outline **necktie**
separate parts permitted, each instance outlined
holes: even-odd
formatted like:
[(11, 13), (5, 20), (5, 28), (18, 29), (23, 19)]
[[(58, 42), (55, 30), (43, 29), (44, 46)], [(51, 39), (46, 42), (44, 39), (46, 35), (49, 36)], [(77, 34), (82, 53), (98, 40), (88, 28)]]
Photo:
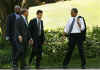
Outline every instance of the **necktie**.
[(25, 19), (26, 25), (28, 28), (28, 22), (26, 18)]
[(38, 29), (38, 34), (40, 37), (41, 33), (41, 20), (38, 20), (38, 25), (37, 23)]
[(74, 17), (73, 20), (68, 33), (69, 35), (71, 33), (74, 25), (75, 19)]

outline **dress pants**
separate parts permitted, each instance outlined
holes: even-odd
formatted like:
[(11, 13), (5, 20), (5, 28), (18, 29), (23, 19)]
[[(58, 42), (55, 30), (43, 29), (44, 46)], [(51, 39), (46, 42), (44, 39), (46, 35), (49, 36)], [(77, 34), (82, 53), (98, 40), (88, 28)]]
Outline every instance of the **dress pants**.
[(68, 52), (66, 54), (63, 64), (64, 68), (65, 66), (66, 68), (69, 63), (72, 55), (73, 50), (74, 50), (76, 44), (78, 47), (79, 53), (81, 57), (81, 63), (83, 67), (86, 63), (86, 61), (84, 53), (83, 45), (83, 41), (81, 37), (81, 34), (80, 33), (76, 33), (74, 34), (70, 34), (69, 39), (69, 44), (68, 42), (69, 47), (68, 48)]
[(18, 66), (16, 56), (17, 58), (17, 46), (18, 46), (16, 41), (15, 40), (10, 38), (10, 42), (12, 46), (12, 61), (13, 69), (16, 70), (17, 70)]
[(25, 54), (26, 46), (22, 44), (15, 40), (10, 40), (12, 45), (12, 58), (13, 66), (13, 70), (18, 70), (18, 65), (19, 67), (18, 63), (20, 59), (21, 67), (19, 68), (24, 69), (26, 65), (25, 56)]
[(34, 59), (35, 56), (36, 58), (36, 68), (40, 68), (40, 63), (42, 56), (42, 46), (41, 41), (37, 39), (38, 40), (34, 40), (34, 44), (32, 48), (32, 51), (31, 56), (29, 62), (31, 64), (33, 59)]

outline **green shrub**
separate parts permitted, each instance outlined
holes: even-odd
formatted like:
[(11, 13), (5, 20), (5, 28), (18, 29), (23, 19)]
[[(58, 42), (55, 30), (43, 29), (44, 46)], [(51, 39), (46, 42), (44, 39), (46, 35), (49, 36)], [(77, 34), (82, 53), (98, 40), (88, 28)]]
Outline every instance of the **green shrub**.
[[(63, 34), (62, 36), (63, 32), (63, 29), (57, 29), (56, 31), (52, 30), (50, 31), (46, 30), (45, 32), (46, 40), (46, 45), (43, 46), (43, 57), (48, 57), (48, 62), (55, 63), (53, 62), (58, 63), (62, 63), (63, 59), (65, 55), (68, 50), (67, 47), (68, 49), (68, 42), (67, 38), (66, 40), (63, 40)], [(100, 56), (100, 35), (99, 37), (100, 32), (100, 28), (98, 27), (94, 27), (92, 32), (88, 32), (87, 35), (86, 41), (84, 42), (85, 52), (87, 58), (97, 58), (95, 57)], [(9, 42), (4, 40), (0, 40), (0, 68), (1, 68), (6, 65), (11, 65), (11, 46)], [(75, 47), (75, 51), (73, 55), (73, 58), (79, 58), (79, 54), (76, 53), (78, 52)], [(30, 50), (30, 49), (31, 48), (27, 49)], [(28, 55), (29, 58), (30, 55)], [(27, 53), (29, 54), (31, 53)]]

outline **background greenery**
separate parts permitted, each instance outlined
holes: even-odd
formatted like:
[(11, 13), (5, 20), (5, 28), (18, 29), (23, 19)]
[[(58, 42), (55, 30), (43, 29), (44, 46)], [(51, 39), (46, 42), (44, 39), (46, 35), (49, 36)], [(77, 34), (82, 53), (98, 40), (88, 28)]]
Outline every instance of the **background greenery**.
[[(43, 46), (43, 58), (41, 63), (41, 67), (44, 68), (60, 68), (62, 65), (63, 60), (65, 55), (68, 50), (67, 51), (68, 44), (67, 46), (68, 40), (66, 39), (67, 40), (63, 40), (62, 35), (62, 29), (57, 29), (60, 31), (45, 31), (46, 38), (46, 42), (47, 44)], [(100, 38), (99, 34), (100, 32), (100, 28), (98, 27), (94, 27), (92, 32), (87, 33), (87, 38), (84, 44), (85, 49), (85, 53), (87, 60), (87, 66), (90, 67), (95, 68), (99, 68), (100, 66), (100, 60), (99, 62), (100, 54)], [(11, 67), (12, 63), (11, 65), (12, 62), (11, 61), (11, 47), (9, 42), (1, 40), (0, 43), (0, 68), (7, 68)], [(72, 57), (71, 64), (69, 66), (73, 68), (76, 68), (80, 66), (80, 58), (77, 47), (76, 47)], [(28, 61), (29, 56), (31, 52), (31, 51), (29, 52), (27, 52), (27, 63)], [(31, 50), (31, 47), (28, 47), (28, 50)], [(35, 67), (33, 66), (32, 66), (33, 68)], [(34, 61), (33, 64), (34, 66)]]
[[(68, 51), (67, 49), (68, 45), (67, 47), (68, 40), (63, 40), (62, 36), (64, 27), (66, 23), (66, 22), (70, 16), (70, 12), (71, 8), (76, 7), (79, 9), (79, 15), (84, 16), (87, 23), (87, 30), (88, 28), (87, 34), (87, 38), (85, 42), (84, 41), (85, 53), (87, 60), (87, 66), (90, 68), (100, 68), (100, 60), (99, 62), (100, 56), (100, 34), (100, 23), (99, 25), (100, 19), (99, 21), (100, 17), (100, 9), (99, 5), (100, 1), (98, 0), (78, 0), (66, 1), (62, 0), (62, 1), (55, 3), (46, 4), (47, 5), (38, 4), (43, 2), (40, 1), (34, 3), (41, 5), (40, 6), (32, 7), (29, 8), (29, 20), (36, 16), (35, 15), (35, 14), (38, 9), (42, 9), (44, 12), (44, 17), (43, 17), (45, 29), (46, 41), (47, 44), (43, 46), (43, 58), (41, 63), (41, 67), (44, 68), (60, 68), (62, 65), (63, 60), (66, 52)], [(10, 68), (12, 64), (11, 60), (11, 48), (12, 48), (9, 42), (2, 39), (2, 32), (0, 35), (0, 68)], [(71, 62), (69, 66), (72, 68), (76, 68), (75, 67), (79, 68), (80, 66), (80, 58), (77, 47), (76, 47), (74, 52), (73, 55)], [(34, 2), (30, 0), (27, 1), (31, 1), (24, 6), (32, 6), (36, 4), (31, 4)], [(27, 63), (28, 61), (29, 56), (31, 52), (31, 51), (27, 53)], [(31, 45), (29, 48), (28, 46), (28, 50), (31, 50)], [(32, 67), (34, 68), (34, 61)], [(48, 0), (46, 0), (42, 1), (44, 2)], [(54, 0), (52, 1), (54, 2)], [(44, 4), (46, 3), (42, 3)]]

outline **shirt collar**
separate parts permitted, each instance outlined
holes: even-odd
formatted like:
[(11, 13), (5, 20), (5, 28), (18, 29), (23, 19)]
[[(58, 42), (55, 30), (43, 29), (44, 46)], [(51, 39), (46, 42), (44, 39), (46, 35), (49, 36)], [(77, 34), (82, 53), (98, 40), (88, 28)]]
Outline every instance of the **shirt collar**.
[(19, 15), (20, 14), (14, 13), (15, 15)]
[(76, 17), (72, 17), (74, 18), (78, 17), (77, 15)]
[(21, 16), (25, 19), (27, 18), (23, 15)]
[(70, 17), (73, 18), (77, 19), (79, 17), (77, 16), (75, 17)]
[(35, 18), (37, 19), (37, 21), (42, 19)]
[(37, 20), (38, 23), (38, 18), (36, 18)]
[(18, 15), (16, 13), (13, 14)]

